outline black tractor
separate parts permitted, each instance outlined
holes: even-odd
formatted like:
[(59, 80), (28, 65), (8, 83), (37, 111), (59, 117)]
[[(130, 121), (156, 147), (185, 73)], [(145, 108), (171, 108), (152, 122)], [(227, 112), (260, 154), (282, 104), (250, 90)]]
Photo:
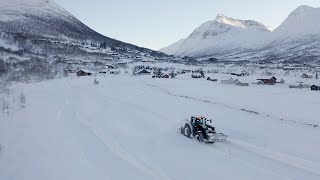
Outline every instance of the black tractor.
[(180, 129), (181, 134), (189, 138), (195, 138), (197, 141), (202, 142), (208, 143), (223, 142), (227, 139), (227, 136), (221, 133), (216, 133), (215, 127), (214, 127), (209, 124), (213, 124), (211, 118), (210, 120), (202, 116), (192, 116), (191, 118), (186, 120)]

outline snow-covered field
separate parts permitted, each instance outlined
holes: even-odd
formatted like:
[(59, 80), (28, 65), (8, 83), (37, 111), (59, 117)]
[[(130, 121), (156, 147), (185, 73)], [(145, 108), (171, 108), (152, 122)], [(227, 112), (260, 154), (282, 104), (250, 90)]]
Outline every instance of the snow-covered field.
[[(318, 109), (320, 104), (320, 93), (304, 89), (289, 89), (288, 85), (239, 87), (211, 82), (204, 79), (197, 80), (191, 79), (189, 75), (181, 76), (176, 79), (152, 79), (148, 76), (133, 77), (128, 75), (98, 77), (99, 85), (93, 85), (94, 77), (58, 79), (34, 84), (20, 84), (11, 86), (11, 93), (19, 93), (23, 91), (26, 96), (26, 108), (18, 108), (9, 114), (0, 114), (0, 180), (63, 180), (148, 179), (206, 179), (264, 179), (269, 180), (300, 179), (320, 179), (320, 128), (310, 126), (305, 124), (320, 124)], [(230, 136), (226, 143), (202, 144), (178, 134), (178, 129), (183, 119), (192, 115), (204, 115), (213, 119), (217, 130)], [(230, 77), (226, 75), (212, 75), (213, 78), (224, 79)], [(244, 83), (253, 79), (241, 79)]]

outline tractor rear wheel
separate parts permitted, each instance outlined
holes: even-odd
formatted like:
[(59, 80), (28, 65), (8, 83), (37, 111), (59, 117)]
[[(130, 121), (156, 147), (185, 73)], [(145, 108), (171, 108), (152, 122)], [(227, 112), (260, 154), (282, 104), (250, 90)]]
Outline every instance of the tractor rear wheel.
[(183, 134), (187, 137), (191, 138), (191, 130), (190, 126), (186, 124), (183, 129)]

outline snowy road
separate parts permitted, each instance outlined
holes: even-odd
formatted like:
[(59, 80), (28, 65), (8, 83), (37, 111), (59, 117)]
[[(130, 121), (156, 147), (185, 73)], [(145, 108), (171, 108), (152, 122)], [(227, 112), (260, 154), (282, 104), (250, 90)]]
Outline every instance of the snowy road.
[[(223, 97), (217, 100), (214, 90), (211, 84), (206, 82), (200, 84), (196, 81), (188, 80), (153, 80), (146, 78), (119, 76), (108, 76), (100, 79), (100, 85), (94, 87), (92, 78), (82, 78), (57, 80), (24, 86), (28, 100), (26, 108), (8, 116), (0, 115), (0, 179), (31, 180), (65, 180), (74, 179), (81, 180), (94, 179), (98, 180), (111, 179), (224, 179), (320, 179), (320, 157), (317, 152), (320, 147), (320, 129), (306, 126), (302, 123), (292, 123), (278, 120), (282, 113), (267, 116), (259, 109), (259, 114), (243, 111), (243, 107), (255, 111), (254, 107), (236, 105)], [(177, 131), (183, 118), (199, 114), (213, 118), (218, 131), (226, 133), (230, 137), (226, 143), (218, 143), (211, 145), (201, 144), (180, 135)], [(255, 94), (242, 94), (241, 98), (255, 98)], [(222, 85), (216, 88), (225, 88), (226, 95), (231, 91)], [(196, 93), (200, 86), (203, 93)]]

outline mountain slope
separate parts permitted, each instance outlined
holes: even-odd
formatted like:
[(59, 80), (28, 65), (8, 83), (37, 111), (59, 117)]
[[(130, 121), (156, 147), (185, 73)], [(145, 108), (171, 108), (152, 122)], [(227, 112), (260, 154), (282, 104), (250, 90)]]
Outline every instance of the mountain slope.
[(183, 39), (179, 40), (179, 41), (172, 44), (166, 47), (161, 49), (160, 51), (164, 52), (168, 54), (174, 54), (176, 50), (180, 48), (180, 47), (183, 43), (185, 40), (186, 39)]
[(319, 35), (320, 33), (320, 26), (319, 22), (320, 12), (320, 8), (315, 8), (303, 5), (299, 7), (291, 13), (288, 17), (274, 32), (275, 34), (283, 36), (292, 36), (311, 35)]
[(161, 49), (160, 51), (175, 55), (184, 56), (188, 56), (200, 58), (214, 57), (225, 60), (272, 60), (295, 61), (320, 61), (320, 24), (317, 23), (320, 16), (320, 8), (315, 8), (307, 6), (300, 6), (290, 14), (286, 20), (274, 31), (260, 23), (253, 21), (247, 21), (237, 20), (220, 15), (213, 21), (206, 22), (194, 31), (179, 47), (173, 46)]
[(101, 38), (98, 34), (86, 26), (73, 16), (54, 2), (55, 1), (41, 0), (31, 0), (33, 1), (23, 0), (22, 1), (14, 0), (13, 2), (1, 0), (5, 2), (0, 8), (0, 25), (1, 31), (11, 33), (17, 33), (22, 34), (28, 36), (61, 38), (84, 39), (89, 37), (95, 39)]
[(203, 24), (198, 28), (191, 33), (188, 38), (185, 39), (184, 42), (180, 42), (180, 46), (171, 47), (177, 49), (165, 48), (160, 50), (160, 51), (171, 54), (192, 56), (196, 56), (219, 53), (223, 51), (227, 51), (234, 50), (240, 48), (244, 48), (249, 47), (256, 43), (257, 40), (261, 40), (267, 36), (271, 31), (268, 27), (258, 22), (250, 20), (239, 20), (235, 19), (222, 15), (218, 15), (215, 20), (207, 22)]
[(80, 21), (67, 11), (61, 7), (52, 0), (1, 0), (0, 9), (0, 30), (2, 42), (12, 42), (8, 45), (16, 45), (18, 49), (31, 53), (52, 54), (57, 53), (61, 49), (69, 49), (64, 46), (58, 45), (51, 43), (54, 41), (69, 43), (73, 43), (74, 46), (68, 48), (74, 49), (71, 52), (75, 52), (76, 47), (82, 44), (88, 44), (93, 43), (98, 46), (103, 43), (107, 47), (116, 47), (124, 49), (136, 50), (142, 52), (157, 54), (158, 55), (165, 55), (145, 48), (142, 48), (107, 37), (100, 34), (91, 29)]

